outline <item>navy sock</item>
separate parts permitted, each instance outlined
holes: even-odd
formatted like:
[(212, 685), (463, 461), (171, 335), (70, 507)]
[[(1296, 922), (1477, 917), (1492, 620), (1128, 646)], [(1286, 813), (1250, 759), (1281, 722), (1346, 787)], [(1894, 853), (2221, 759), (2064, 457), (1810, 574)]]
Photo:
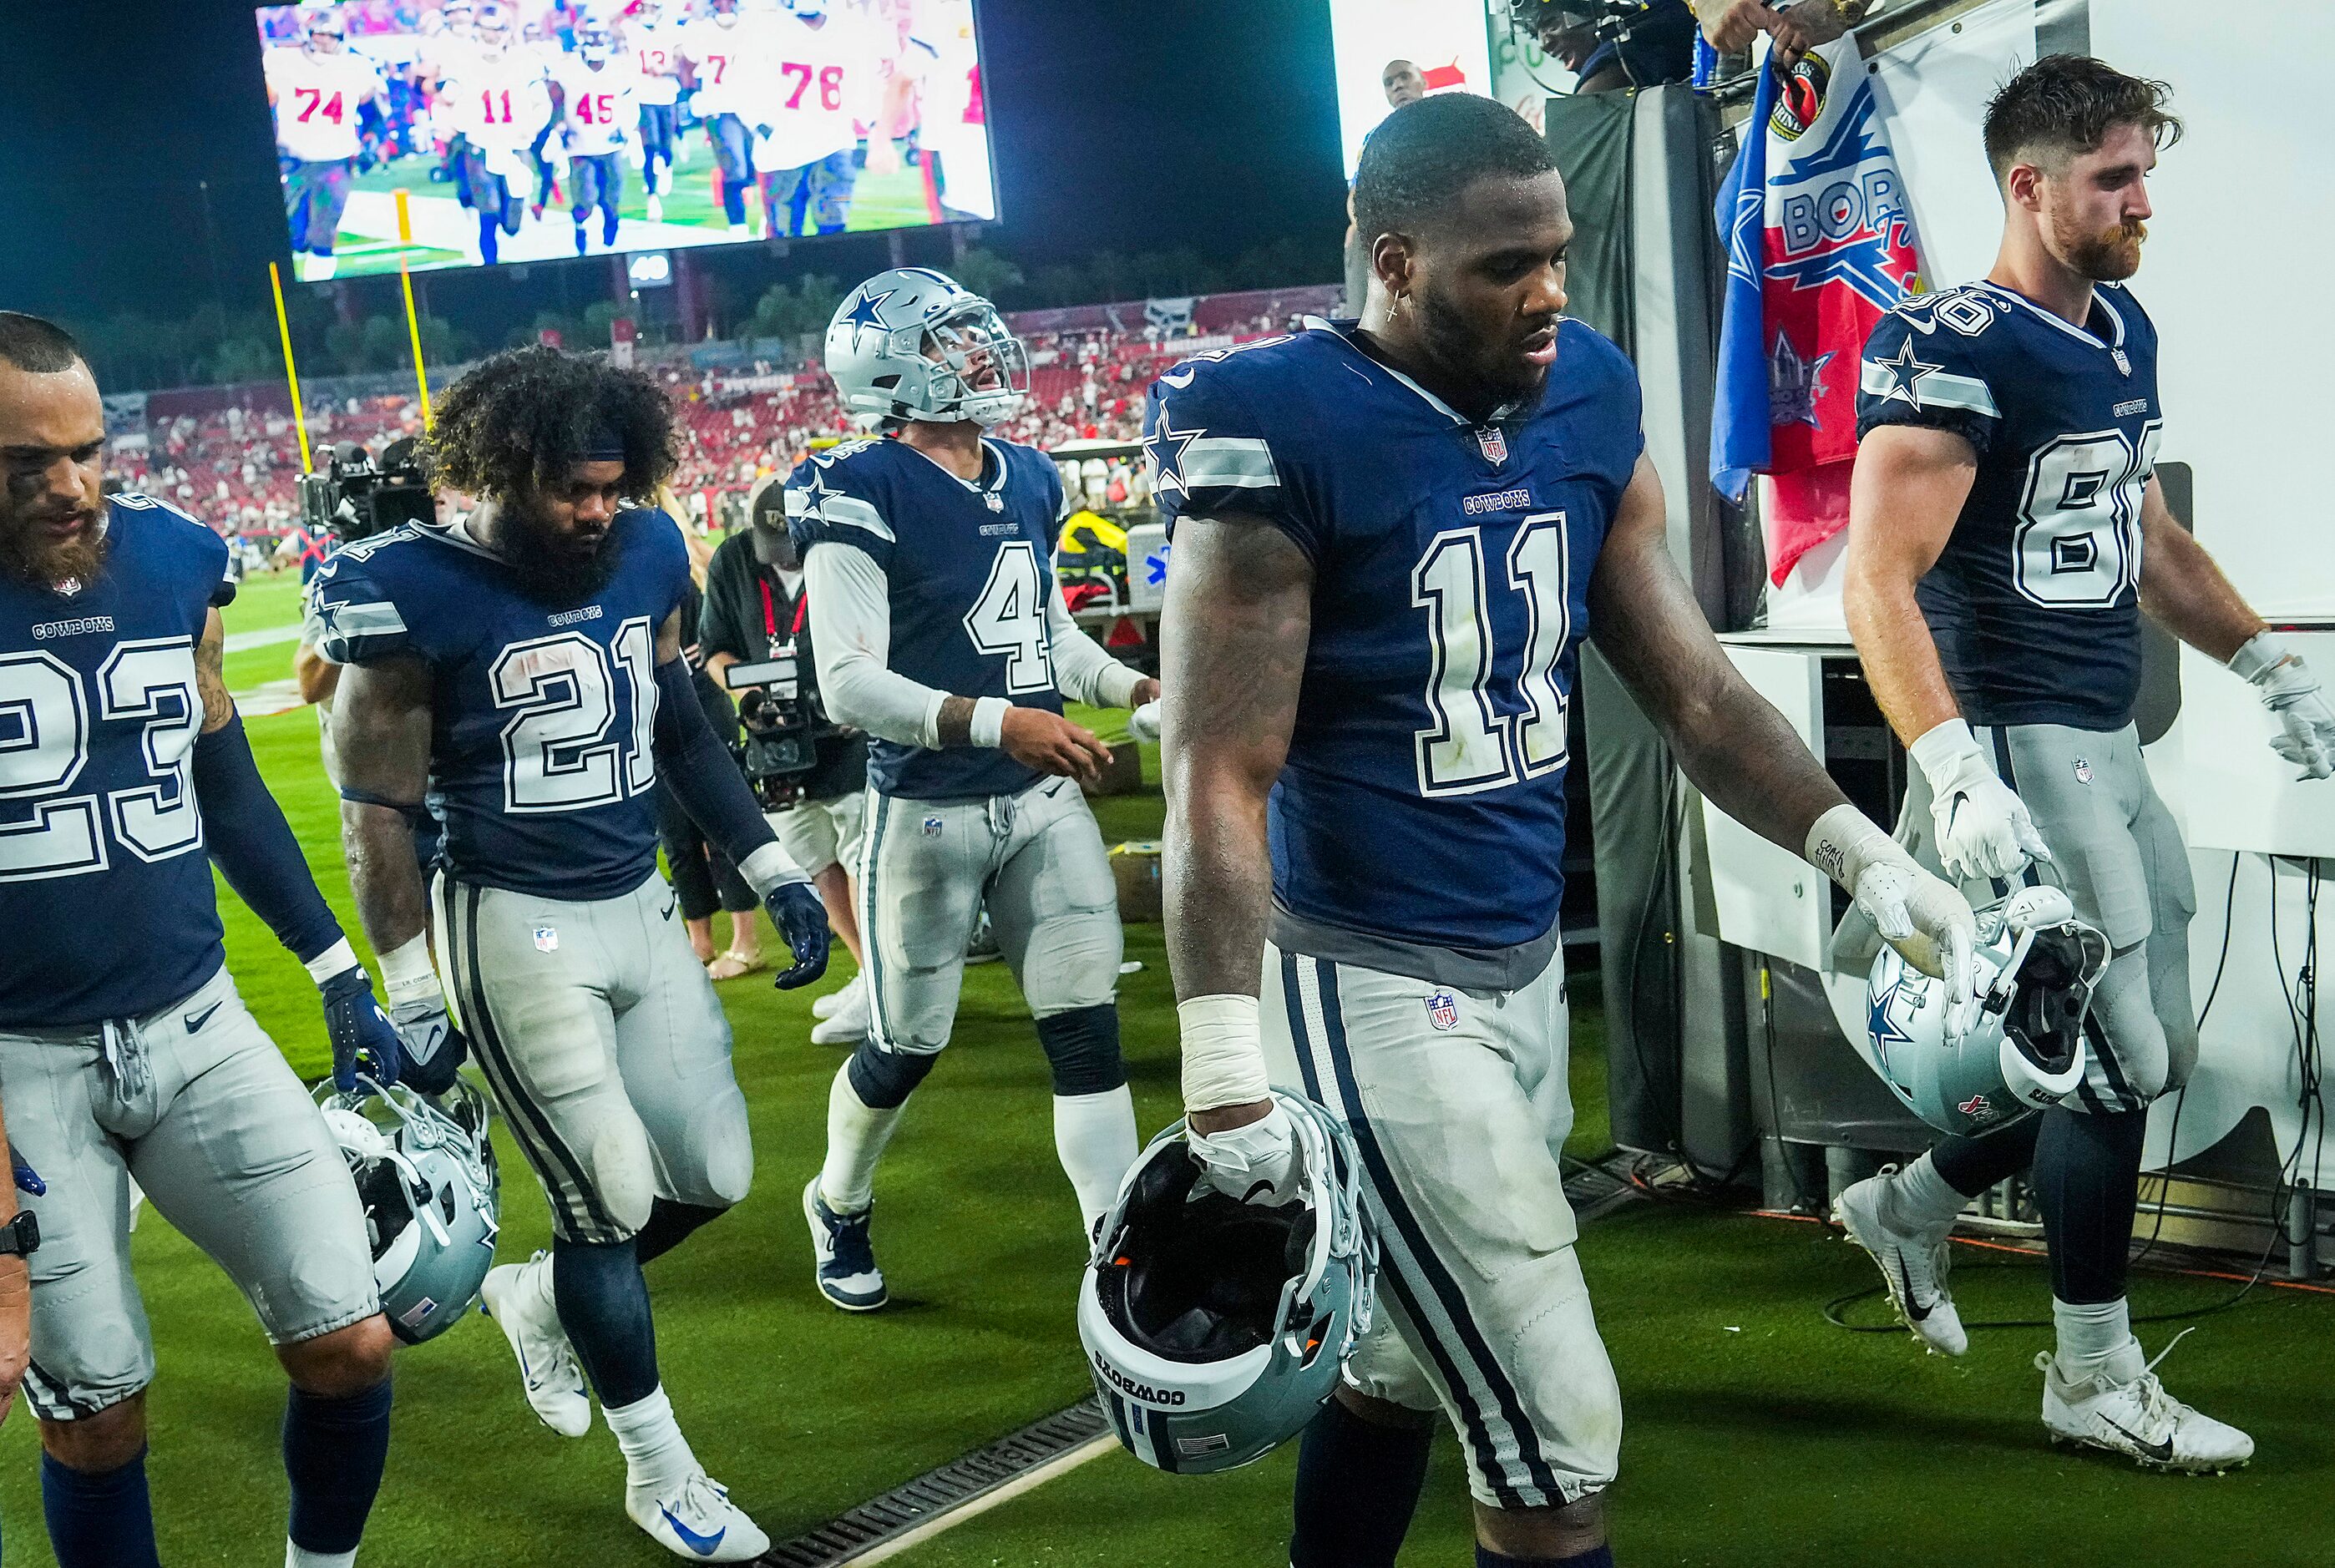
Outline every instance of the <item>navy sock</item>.
[(553, 1287), (557, 1315), (603, 1406), (622, 1408), (649, 1396), (660, 1386), (649, 1298), (633, 1240), (615, 1244), (575, 1243), (555, 1236), (553, 1249)]
[(1930, 1153), (1934, 1168), (1949, 1186), (1967, 1197), (1973, 1197), (2032, 1165), (2042, 1118), (2028, 1117), (2008, 1128), (1978, 1137), (1951, 1136), (1935, 1144)]
[(1366, 1420), (1332, 1398), (1301, 1436), (1294, 1495), (1294, 1527), (1289, 1553), (1293, 1568), (1391, 1568), (1414, 1514), (1427, 1472), (1434, 1427), (1397, 1428)]
[(1538, 1557), (1520, 1558), (1500, 1554), (1478, 1544), (1476, 1557), (1477, 1568), (1614, 1568), (1614, 1560), (1610, 1544), (1602, 1544), (1584, 1552), (1559, 1558)]
[(2111, 1302), (2125, 1297), (2146, 1118), (2146, 1110), (2098, 1116), (2057, 1107), (2042, 1113), (2033, 1177), (2048, 1243), (2055, 1298), (2071, 1305)]
[(304, 1550), (327, 1554), (355, 1551), (382, 1480), (389, 1447), (392, 1384), (387, 1377), (374, 1387), (348, 1397), (326, 1397), (293, 1388), (288, 1399), (282, 1431), (284, 1462), (291, 1490), (289, 1538)]
[(734, 179), (724, 179), (722, 190), (722, 201), (726, 219), (732, 226), (741, 225), (745, 220), (745, 191), (741, 182)]
[(499, 215), (482, 209), (478, 214), (480, 227), (480, 243), (482, 259), (485, 264), (491, 265), (498, 261)]
[(650, 1218), (634, 1239), (635, 1258), (642, 1267), (668, 1252), (700, 1227), (727, 1212), (725, 1208), (694, 1205), (664, 1198), (654, 1199)]
[(87, 1473), (69, 1468), (44, 1452), (41, 1464), (44, 1508), (48, 1531), (60, 1568), (160, 1568), (145, 1466), (146, 1451), (142, 1447), (135, 1457), (112, 1472)]

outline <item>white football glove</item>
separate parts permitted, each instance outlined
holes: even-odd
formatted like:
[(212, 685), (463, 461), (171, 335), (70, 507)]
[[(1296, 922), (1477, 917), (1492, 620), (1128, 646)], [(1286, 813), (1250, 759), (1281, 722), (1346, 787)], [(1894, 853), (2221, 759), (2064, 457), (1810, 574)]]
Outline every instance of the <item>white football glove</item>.
[(1128, 727), (1131, 738), (1138, 741), (1157, 742), (1161, 733), (1161, 709), (1159, 701), (1155, 700), (1137, 707), (1129, 713)]
[(1288, 1111), (1277, 1101), (1262, 1119), (1212, 1135), (1188, 1131), (1187, 1145), (1203, 1167), (1193, 1195), (1211, 1191), (1222, 1192), (1240, 1201), (1272, 1206), (1293, 1200), (1299, 1193), (1303, 1169)]
[(1939, 858), (1949, 875), (1962, 880), (2010, 878), (2020, 873), (2031, 860), (2052, 861), (2052, 857), (2023, 802), (1992, 770), (1965, 721), (1956, 717), (1936, 726), (1914, 740), (1908, 752), (1922, 768), (1933, 789), (1932, 814)]
[(1943, 1029), (1948, 1042), (1959, 1041), (1976, 1021), (1973, 958), (1976, 943), (1976, 917), (1959, 891), (1916, 863), (1905, 850), (1854, 807), (1844, 803), (1828, 810), (1811, 828), (1805, 848), (1806, 857), (1846, 889), (1880, 934), (1914, 967), (1945, 982), (1948, 1005)]
[(2254, 685), (2283, 730), (2270, 744), (2281, 758), (2302, 768), (2301, 779), (2335, 778), (2335, 714), (2303, 660), (2272, 632), (2257, 634), (2233, 656), (2229, 667)]

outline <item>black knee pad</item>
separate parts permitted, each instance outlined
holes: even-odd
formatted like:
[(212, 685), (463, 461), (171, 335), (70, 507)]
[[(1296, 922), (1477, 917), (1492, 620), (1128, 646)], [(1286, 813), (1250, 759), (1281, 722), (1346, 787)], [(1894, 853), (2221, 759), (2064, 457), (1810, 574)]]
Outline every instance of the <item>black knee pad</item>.
[(883, 1050), (872, 1041), (862, 1041), (846, 1065), (852, 1088), (863, 1103), (875, 1110), (897, 1108), (932, 1070), (937, 1055)]
[(1039, 1040), (1051, 1067), (1054, 1091), (1058, 1096), (1073, 1097), (1106, 1092), (1125, 1085), (1127, 1077), (1120, 1050), (1119, 1017), (1114, 1004), (1105, 1003), (1055, 1014), (1035, 1020)]

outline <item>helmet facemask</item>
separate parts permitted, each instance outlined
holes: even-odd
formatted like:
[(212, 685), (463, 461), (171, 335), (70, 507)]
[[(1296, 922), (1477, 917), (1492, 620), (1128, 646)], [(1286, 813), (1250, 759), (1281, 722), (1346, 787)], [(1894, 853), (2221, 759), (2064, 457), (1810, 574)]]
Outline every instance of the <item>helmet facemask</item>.
[(1030, 364), (1025, 348), (989, 302), (974, 300), (931, 324), (924, 333), (917, 350), (935, 366), (927, 379), (927, 411), (909, 410), (899, 417), (935, 419), (962, 418), (990, 428), (1016, 415), (1026, 399), (1030, 383)]
[(2049, 1078), (2066, 1072), (2082, 1046), (2084, 1022), (2094, 990), (2109, 957), (2105, 935), (2078, 921), (2020, 931), (2012, 956), (1985, 999), (1985, 1007), (2001, 1015), (2005, 1036), (2039, 1072)]

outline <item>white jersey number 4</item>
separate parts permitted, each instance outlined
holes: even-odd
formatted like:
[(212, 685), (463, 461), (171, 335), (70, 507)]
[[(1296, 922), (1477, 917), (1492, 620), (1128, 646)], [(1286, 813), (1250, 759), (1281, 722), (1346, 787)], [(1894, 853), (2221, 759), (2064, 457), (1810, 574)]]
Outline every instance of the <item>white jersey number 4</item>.
[(1006, 683), (1009, 693), (1019, 694), (1051, 690), (1054, 685), (1048, 626), (1045, 580), (1034, 547), (1027, 540), (1011, 540), (1001, 545), (985, 584), (964, 623), (974, 646), (981, 654), (1006, 656)]

